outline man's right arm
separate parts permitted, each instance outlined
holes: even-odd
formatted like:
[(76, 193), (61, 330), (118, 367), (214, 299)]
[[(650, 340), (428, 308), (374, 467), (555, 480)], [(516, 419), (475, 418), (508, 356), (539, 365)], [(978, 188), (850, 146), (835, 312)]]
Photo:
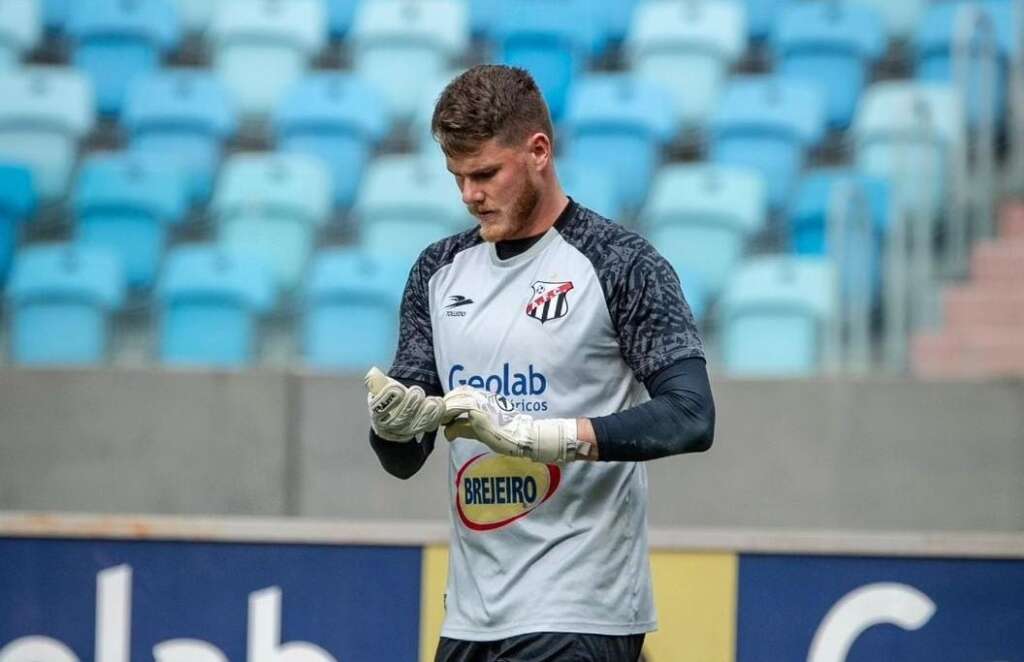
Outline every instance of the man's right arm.
[[(417, 473), (433, 450), (437, 432), (433, 431), (424, 433), (419, 439), (414, 439), (407, 442), (396, 442), (381, 438), (371, 428), (369, 432), (370, 445), (376, 453), (383, 468), (390, 474), (404, 480), (409, 478)], [(411, 379), (400, 378), (396, 380), (407, 386), (419, 385), (428, 396), (435, 395), (444, 395), (436, 385)]]

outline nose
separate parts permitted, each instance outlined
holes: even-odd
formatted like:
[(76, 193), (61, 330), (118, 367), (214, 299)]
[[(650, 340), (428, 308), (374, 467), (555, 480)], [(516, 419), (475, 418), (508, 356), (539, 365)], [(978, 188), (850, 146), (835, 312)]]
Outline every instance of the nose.
[(481, 187), (478, 186), (471, 182), (469, 178), (466, 178), (463, 183), (461, 192), (463, 203), (467, 205), (480, 204), (484, 199), (484, 193)]

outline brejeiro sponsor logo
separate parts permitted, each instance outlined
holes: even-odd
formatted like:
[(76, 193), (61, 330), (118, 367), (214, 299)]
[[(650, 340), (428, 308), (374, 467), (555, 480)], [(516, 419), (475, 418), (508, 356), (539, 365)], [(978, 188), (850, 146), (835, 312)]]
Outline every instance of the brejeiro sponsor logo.
[(526, 516), (550, 498), (558, 488), (561, 478), (561, 470), (555, 465), (546, 465), (523, 459), (488, 453), (484, 453), (471, 458), (458, 472), (456, 504), (460, 519), (467, 528), (476, 531), (488, 531), (504, 527)]

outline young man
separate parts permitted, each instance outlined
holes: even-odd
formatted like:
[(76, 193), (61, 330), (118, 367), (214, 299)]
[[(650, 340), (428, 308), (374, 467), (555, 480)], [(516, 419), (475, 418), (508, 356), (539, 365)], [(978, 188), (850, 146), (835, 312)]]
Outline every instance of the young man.
[(389, 377), (368, 375), (371, 443), (387, 472), (404, 479), (414, 475), (432, 451), (438, 426), (449, 424), (452, 530), (445, 620), (436, 660), (444, 662), (476, 662), (566, 660), (621, 662), (639, 658), (645, 632), (655, 630), (646, 533), (647, 474), (643, 461), (710, 448), (713, 439), (714, 410), (701, 341), (675, 272), (647, 241), (568, 198), (559, 184), (553, 161), (553, 131), (546, 104), (529, 74), (519, 69), (484, 64), (462, 73), (440, 94), (431, 126), (466, 206), (480, 225), (427, 247), (412, 268), (402, 302), (399, 345)]

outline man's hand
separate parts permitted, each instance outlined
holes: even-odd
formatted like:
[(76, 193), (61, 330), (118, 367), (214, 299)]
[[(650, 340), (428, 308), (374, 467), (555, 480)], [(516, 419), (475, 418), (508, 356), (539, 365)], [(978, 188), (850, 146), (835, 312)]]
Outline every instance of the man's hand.
[[(541, 463), (563, 463), (577, 459), (578, 445), (576, 419), (548, 419), (536, 420), (531, 416), (518, 413), (508, 405), (505, 399), (494, 394), (462, 385), (448, 393), (444, 399), (448, 419), (455, 419), (446, 425), (445, 434), (449, 441), (459, 437), (478, 440), (491, 448), (494, 452), (515, 457), (524, 457)], [(589, 448), (583, 448), (583, 456)]]
[(406, 442), (423, 433), (435, 430), (441, 425), (445, 416), (445, 403), (439, 396), (426, 396), (422, 388), (418, 386), (407, 387), (386, 375), (376, 367), (372, 367), (364, 379), (368, 389), (367, 400), (372, 430), (379, 436), (389, 441)]

